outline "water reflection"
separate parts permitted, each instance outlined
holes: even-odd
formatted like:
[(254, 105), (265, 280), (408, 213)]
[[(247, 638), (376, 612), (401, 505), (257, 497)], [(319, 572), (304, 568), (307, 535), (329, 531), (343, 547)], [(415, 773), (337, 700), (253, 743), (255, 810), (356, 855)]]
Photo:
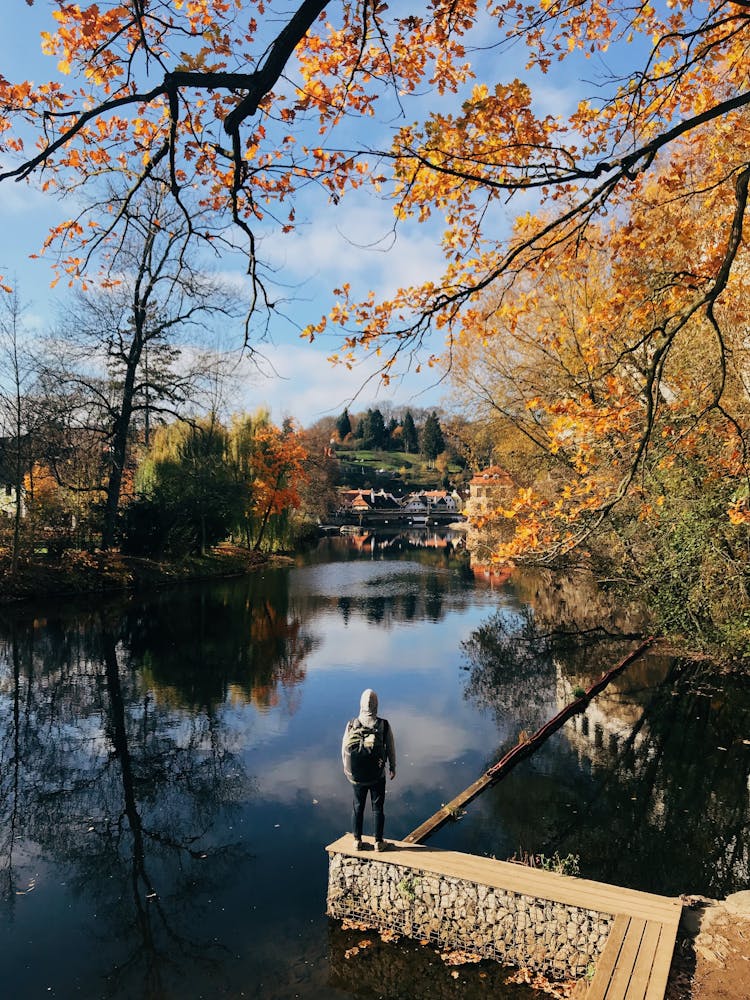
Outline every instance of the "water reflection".
[[(13, 669), (3, 675), (0, 722), (5, 737), (0, 794), (4, 901), (11, 912), (19, 905), (19, 896), (39, 888), (38, 867), (52, 863), (64, 868), (70, 893), (95, 909), (96, 917), (87, 930), (107, 955), (119, 944), (99, 974), (107, 984), (101, 995), (162, 994), (170, 978), (185, 971), (174, 967), (176, 951), (205, 966), (219, 961), (216, 945), (182, 905), (188, 900), (198, 905), (208, 885), (225, 874), (245, 848), (225, 834), (237, 794), (245, 794), (246, 776), (236, 756), (228, 750), (218, 718), (209, 712), (177, 716), (148, 690), (107, 615), (91, 615), (63, 628), (60, 621), (48, 629), (14, 622), (3, 649)], [(63, 633), (65, 641), (54, 643), (52, 638)]]
[[(719, 898), (750, 884), (750, 751), (745, 735), (750, 729), (750, 688), (745, 681), (710, 681), (697, 666), (691, 668), (673, 657), (651, 652), (628, 668), (578, 716), (574, 717), (540, 752), (488, 795), (481, 827), (486, 836), (488, 819), (502, 834), (491, 838), (498, 856), (531, 852), (579, 854), (584, 876), (668, 894), (695, 891)], [(628, 650), (621, 641), (609, 638), (572, 645), (541, 632), (529, 608), (513, 622), (495, 614), (463, 644), (468, 677), (467, 696), (492, 710), (499, 719), (508, 714), (530, 733), (570, 702)], [(511, 734), (496, 750), (498, 757), (515, 742)]]
[(390, 1000), (408, 1000), (413, 997), (428, 997), (432, 1000), (527, 1000), (544, 995), (529, 987), (508, 984), (509, 970), (487, 961), (474, 965), (463, 966), (456, 972), (446, 965), (434, 950), (412, 942), (403, 942), (396, 946), (384, 943), (376, 933), (342, 929), (332, 921), (329, 928), (329, 984), (332, 989), (341, 989), (359, 1000), (379, 1000), (385, 996)]
[[(441, 553), (415, 562), (406, 551), (398, 571), (314, 556), (308, 564), (209, 586), (188, 586), (95, 608), (49, 607), (43, 617), (7, 608), (0, 623), (0, 855), (4, 946), (0, 954), (0, 973), (17, 995), (52, 990), (58, 995), (178, 997), (241, 990), (247, 996), (288, 997), (300, 981), (305, 995), (335, 996), (327, 984), (327, 965), (313, 975), (300, 975), (301, 965), (321, 964), (327, 934), (323, 908), (326, 868), (322, 845), (341, 833), (349, 793), (338, 766), (339, 735), (365, 681), (349, 668), (340, 696), (331, 685), (331, 638), (363, 628), (381, 636), (404, 621), (424, 623), (468, 608), (466, 582), (447, 570)], [(462, 722), (443, 744), (443, 753), (459, 754), (466, 745), (470, 726)], [(409, 740), (404, 739), (402, 767), (408, 770)], [(388, 817), (396, 833), (397, 808)]]
[[(393, 537), (358, 548), (352, 540), (330, 539), (292, 566), (218, 584), (192, 586), (85, 607), (4, 610), (0, 618), (0, 878), (2, 934), (0, 977), (11, 995), (189, 998), (220, 995), (311, 1000), (372, 995), (392, 972), (392, 996), (451, 995), (456, 982), (429, 952), (404, 945), (379, 946), (347, 960), (323, 913), (328, 861), (321, 847), (345, 832), (350, 793), (339, 766), (340, 737), (365, 685), (375, 687), (398, 738), (400, 765), (387, 800), (387, 836), (403, 836), (473, 780), (526, 730), (533, 730), (619, 656), (613, 644), (564, 648), (544, 638), (555, 609), (551, 584), (542, 577), (515, 576), (499, 589), (476, 583), (458, 547), (423, 544)], [(718, 686), (680, 680), (674, 663), (652, 661), (628, 672), (574, 727), (568, 727), (506, 781), (473, 803), (464, 819), (439, 833), (435, 844), (506, 858), (517, 850), (579, 852), (585, 873), (659, 891), (723, 892), (747, 886), (749, 697), (742, 684)], [(589, 601), (567, 584), (558, 591), (561, 618), (573, 628), (576, 604)], [(486, 980), (470, 979), (479, 997)]]

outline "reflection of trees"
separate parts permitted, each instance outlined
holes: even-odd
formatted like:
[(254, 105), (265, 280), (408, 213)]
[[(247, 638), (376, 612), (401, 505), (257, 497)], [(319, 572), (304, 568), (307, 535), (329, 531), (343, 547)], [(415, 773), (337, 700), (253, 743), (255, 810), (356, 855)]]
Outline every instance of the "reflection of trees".
[(349, 623), (351, 612), (351, 601), (346, 597), (343, 596), (337, 599), (337, 605), (345, 625)]
[[(386, 598), (380, 595), (376, 596), (368, 597), (364, 599), (364, 611), (366, 620), (372, 624), (381, 624), (384, 620), (386, 616)], [(388, 609), (392, 615), (393, 610), (393, 602)]]
[(515, 573), (510, 577), (510, 585), (520, 602), (532, 608), (540, 631), (563, 633), (586, 633), (592, 631), (602, 634), (608, 632), (614, 634), (641, 634), (646, 620), (643, 607), (623, 605), (622, 596), (612, 597), (598, 582), (591, 572), (583, 570), (556, 571), (542, 568), (534, 568)]
[(7, 683), (0, 686), (0, 705), (8, 696), (8, 725), (3, 721), (0, 737), (0, 868), (2, 874), (2, 882), (0, 886), (0, 898), (5, 898), (10, 902), (14, 902), (16, 888), (14, 863), (19, 831), (20, 779), (21, 764), (20, 729), (21, 718), (20, 665), (17, 642), (11, 641), (11, 664)]
[[(620, 738), (617, 705), (612, 705), (598, 732), (593, 726), (587, 737), (574, 739), (574, 745), (593, 777), (586, 803), (587, 823), (560, 823), (557, 835), (570, 842), (574, 841), (618, 878), (644, 887), (665, 886), (672, 892), (697, 892), (722, 897), (750, 879), (750, 805), (747, 794), (750, 760), (742, 741), (750, 725), (750, 694), (744, 686), (725, 679), (715, 687), (685, 663), (673, 662), (662, 681), (645, 695), (641, 687), (621, 695), (629, 717), (634, 699), (641, 713), (626, 738)], [(610, 844), (605, 854), (593, 833), (596, 824), (604, 824), (610, 831)]]
[(50, 645), (47, 630), (16, 622), (0, 650), (0, 710), (2, 769), (0, 773), (0, 844), (5, 906), (14, 906), (16, 887), (24, 883), (23, 861), (30, 865), (37, 850), (69, 869), (74, 892), (95, 902), (96, 922), (90, 933), (102, 942), (101, 963), (109, 963), (107, 995), (162, 997), (172, 976), (184, 981), (186, 964), (215, 962), (218, 956), (209, 939), (197, 941), (195, 911), (217, 879), (223, 879), (240, 845), (219, 842), (213, 830), (223, 828), (238, 798), (247, 796), (247, 781), (239, 761), (229, 749), (219, 719), (212, 711), (186, 718), (154, 703), (123, 643), (111, 625), (82, 618), (67, 628), (57, 656), (46, 657)]
[(429, 620), (434, 621), (438, 621), (442, 617), (443, 607), (443, 592), (444, 588), (440, 577), (433, 573), (428, 575), (425, 586), (425, 612)]
[(320, 561), (337, 561), (358, 560), (365, 557), (370, 561), (404, 561), (417, 562), (427, 567), (462, 569), (468, 577), (472, 575), (464, 548), (464, 541), (461, 535), (448, 529), (432, 529), (428, 530), (412, 529), (396, 532), (372, 528), (366, 535), (328, 536), (320, 540), (316, 550)]
[(376, 581), (383, 591), (373, 594), (350, 593), (347, 597), (311, 598), (316, 610), (329, 606), (337, 608), (346, 624), (357, 613), (369, 623), (391, 627), (397, 623), (425, 619), (439, 622), (449, 610), (459, 610), (465, 607), (470, 599), (466, 583), (450, 573), (430, 573), (414, 572), (399, 574), (396, 583), (387, 581)]
[(442, 620), (448, 611), (463, 611), (474, 597), (475, 581), (464, 555), (457, 554), (454, 543), (445, 536), (451, 533), (437, 531), (427, 534), (415, 531), (416, 544), (407, 534), (370, 534), (366, 553), (352, 537), (326, 537), (305, 557), (307, 565), (357, 562), (384, 567), (382, 576), (375, 576), (379, 569), (373, 569), (373, 575), (358, 581), (359, 589), (351, 589), (345, 596), (305, 592), (295, 593), (298, 606), (315, 615), (327, 609), (338, 610), (346, 624), (356, 615), (368, 622), (389, 628), (398, 623), (423, 619), (435, 621)]
[(555, 703), (557, 662), (564, 661), (567, 669), (590, 670), (594, 678), (616, 663), (632, 647), (623, 637), (610, 635), (601, 628), (580, 629), (573, 627), (545, 630), (535, 612), (526, 604), (518, 610), (501, 609), (475, 630), (461, 646), (469, 673), (465, 694), (480, 705), (491, 709), (499, 720), (510, 717), (518, 722), (520, 728), (535, 732), (557, 709)]
[(230, 695), (233, 701), (252, 702), (263, 708), (277, 703), (283, 694), (289, 703), (305, 675), (305, 661), (318, 642), (305, 626), (311, 612), (301, 602), (291, 603), (286, 572), (268, 572), (206, 588), (190, 586), (161, 595), (151, 595), (147, 606), (130, 605), (123, 625), (133, 657), (144, 664), (161, 697), (192, 706), (208, 706), (224, 702)]
[(465, 696), (493, 712), (498, 721), (512, 719), (514, 736), (521, 728), (533, 731), (539, 728), (547, 718), (554, 688), (554, 670), (551, 638), (539, 634), (531, 612), (525, 608), (517, 612), (502, 610), (495, 613), (462, 644), (462, 650), (469, 674), (465, 689)]
[[(508, 854), (520, 847), (532, 852), (580, 854), (582, 870), (586, 876), (661, 892), (697, 892), (720, 897), (750, 879), (750, 806), (747, 795), (750, 755), (742, 742), (750, 728), (750, 691), (726, 679), (711, 684), (682, 663), (650, 659), (633, 665), (593, 702), (587, 711), (489, 793), (483, 803), (491, 815), (490, 827), (505, 843), (483, 845), (484, 850)], [(465, 694), (494, 712), (499, 721), (510, 716), (531, 733), (567, 700), (620, 658), (623, 646), (608, 638), (605, 643), (574, 643), (540, 631), (531, 611), (516, 616), (500, 611), (474, 632), (463, 648), (469, 676)], [(490, 755), (499, 758), (503, 747)]]

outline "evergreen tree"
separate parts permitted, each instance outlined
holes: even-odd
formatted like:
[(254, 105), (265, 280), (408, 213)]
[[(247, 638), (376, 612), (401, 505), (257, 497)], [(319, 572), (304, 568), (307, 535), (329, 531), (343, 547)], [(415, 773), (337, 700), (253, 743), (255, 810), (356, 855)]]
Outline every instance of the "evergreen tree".
[(364, 415), (359, 418), (357, 430), (357, 436), (361, 441), (361, 448), (368, 449), (372, 447), (372, 433), (371, 428), (372, 410), (368, 409)]
[(395, 417), (390, 417), (386, 430), (386, 439), (384, 443), (384, 447), (389, 450), (394, 450), (394, 434), (398, 427), (398, 423)]
[(443, 435), (439, 420), (434, 410), (426, 419), (422, 432), (422, 452), (430, 462), (434, 462), (438, 455), (445, 450), (445, 444)]
[(352, 427), (350, 418), (347, 407), (345, 408), (341, 415), (337, 418), (336, 427), (340, 440), (344, 441), (347, 436), (352, 433)]
[(403, 423), (403, 447), (404, 451), (411, 454), (417, 452), (419, 446), (417, 430), (410, 410), (407, 410), (404, 416)]
[(382, 449), (386, 447), (387, 439), (388, 436), (383, 415), (380, 409), (376, 408), (371, 413), (371, 420), (370, 425), (372, 440), (372, 447), (376, 449)]
[(362, 440), (362, 445), (363, 449), (379, 449), (384, 447), (387, 436), (383, 415), (379, 409), (368, 409), (365, 415), (361, 420), (359, 426), (359, 435)]

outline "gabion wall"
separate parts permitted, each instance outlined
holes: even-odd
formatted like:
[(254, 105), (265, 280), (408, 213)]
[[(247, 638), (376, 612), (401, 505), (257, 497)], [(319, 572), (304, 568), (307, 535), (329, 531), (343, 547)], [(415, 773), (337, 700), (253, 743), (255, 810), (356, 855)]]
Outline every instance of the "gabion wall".
[(611, 915), (523, 895), (456, 878), (425, 872), (383, 861), (367, 860), (335, 853), (330, 855), (327, 912), (330, 917), (360, 921), (375, 928), (434, 943), (443, 951), (463, 951), (506, 964), (532, 968), (551, 978), (579, 978), (585, 975), (590, 964), (596, 962), (607, 941), (613, 919)]

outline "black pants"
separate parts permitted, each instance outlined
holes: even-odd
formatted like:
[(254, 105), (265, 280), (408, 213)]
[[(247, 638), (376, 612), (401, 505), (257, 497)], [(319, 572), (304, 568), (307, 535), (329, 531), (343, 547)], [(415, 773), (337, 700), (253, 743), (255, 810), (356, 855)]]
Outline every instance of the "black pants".
[(386, 782), (385, 775), (372, 785), (353, 784), (353, 834), (358, 839), (362, 839), (363, 819), (368, 793), (371, 799), (375, 829), (375, 841), (383, 840), (384, 824), (384, 805)]

